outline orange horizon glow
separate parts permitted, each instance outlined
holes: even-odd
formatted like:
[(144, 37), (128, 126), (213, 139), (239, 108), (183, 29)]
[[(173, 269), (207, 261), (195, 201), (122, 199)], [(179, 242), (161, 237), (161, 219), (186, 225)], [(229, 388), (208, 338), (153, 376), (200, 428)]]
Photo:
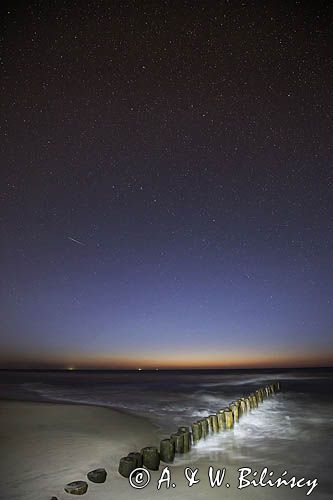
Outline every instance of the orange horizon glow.
[(321, 352), (311, 354), (307, 352), (291, 353), (276, 352), (276, 353), (235, 352), (222, 354), (212, 353), (207, 353), (203, 355), (187, 354), (183, 352), (179, 352), (175, 355), (168, 353), (159, 356), (154, 353), (145, 356), (129, 355), (113, 355), (109, 356), (96, 353), (90, 355), (74, 357), (69, 355), (65, 356), (56, 355), (52, 356), (40, 356), (38, 360), (33, 356), (23, 356), (19, 359), (15, 356), (7, 356), (5, 361), (0, 360), (0, 368), (30, 368), (79, 369), (114, 369), (135, 370), (140, 368), (145, 370), (164, 369), (246, 369), (320, 367), (333, 367), (333, 355)]

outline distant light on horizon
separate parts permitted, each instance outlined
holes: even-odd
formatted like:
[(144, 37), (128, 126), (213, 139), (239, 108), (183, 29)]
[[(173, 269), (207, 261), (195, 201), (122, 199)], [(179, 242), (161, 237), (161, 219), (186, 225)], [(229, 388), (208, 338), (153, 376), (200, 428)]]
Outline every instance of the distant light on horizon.
[[(173, 369), (231, 369), (254, 368), (275, 368), (323, 366), (333, 366), (333, 357), (329, 350), (325, 353), (321, 350), (304, 350), (284, 352), (280, 351), (272, 355), (268, 351), (263, 353), (235, 349), (228, 353), (208, 352), (199, 354), (192, 353), (187, 355), (181, 352), (177, 355), (170, 353), (145, 355), (139, 352), (132, 356), (100, 354), (96, 353), (90, 356), (80, 355), (75, 360), (75, 365), (67, 365), (66, 370), (70, 372), (85, 369), (135, 370), (139, 372), (146, 370), (155, 371)], [(0, 357), (0, 368), (27, 368), (64, 369), (64, 360), (60, 356), (44, 358), (42, 363), (32, 356), (26, 359), (12, 358), (6, 362)], [(155, 367), (157, 359), (160, 367)], [(140, 360), (140, 367), (136, 364)]]

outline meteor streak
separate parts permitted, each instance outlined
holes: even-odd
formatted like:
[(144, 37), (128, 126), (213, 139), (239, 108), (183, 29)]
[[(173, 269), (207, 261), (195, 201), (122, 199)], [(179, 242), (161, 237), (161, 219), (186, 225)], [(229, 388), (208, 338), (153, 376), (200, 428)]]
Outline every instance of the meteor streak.
[(73, 238), (69, 236), (67, 238), (72, 241), (80, 245), (85, 246), (85, 243), (81, 242), (80, 241)]

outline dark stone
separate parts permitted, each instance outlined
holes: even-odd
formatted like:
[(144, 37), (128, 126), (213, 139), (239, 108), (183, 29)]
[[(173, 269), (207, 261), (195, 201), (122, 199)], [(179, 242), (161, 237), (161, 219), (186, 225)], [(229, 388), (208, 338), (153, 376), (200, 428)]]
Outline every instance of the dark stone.
[(75, 482), (68, 483), (64, 488), (66, 492), (75, 495), (82, 495), (86, 493), (88, 488), (88, 486), (87, 482), (83, 481), (73, 481)]
[(97, 483), (104, 483), (106, 479), (107, 475), (107, 473), (105, 469), (103, 468), (99, 468), (89, 472), (87, 475), (88, 479), (92, 482)]

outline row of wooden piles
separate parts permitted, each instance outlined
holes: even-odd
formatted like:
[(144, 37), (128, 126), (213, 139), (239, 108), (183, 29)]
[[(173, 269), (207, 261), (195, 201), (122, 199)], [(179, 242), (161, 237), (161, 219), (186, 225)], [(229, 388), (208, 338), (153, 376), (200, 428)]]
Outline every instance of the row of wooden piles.
[(249, 395), (232, 402), (227, 408), (220, 409), (216, 413), (192, 423), (191, 428), (186, 426), (179, 427), (178, 431), (170, 435), (170, 438), (162, 439), (160, 443), (160, 448), (151, 446), (143, 448), (140, 452), (130, 452), (127, 457), (120, 458), (119, 469), (119, 473), (125, 477), (129, 477), (132, 471), (143, 466), (150, 470), (159, 470), (160, 461), (167, 463), (173, 463), (176, 454), (183, 454), (189, 452), (192, 446), (196, 444), (201, 440), (207, 438), (210, 434), (214, 434), (232, 429), (242, 416), (255, 409), (267, 398), (280, 391), (280, 382), (275, 382), (258, 389)]

